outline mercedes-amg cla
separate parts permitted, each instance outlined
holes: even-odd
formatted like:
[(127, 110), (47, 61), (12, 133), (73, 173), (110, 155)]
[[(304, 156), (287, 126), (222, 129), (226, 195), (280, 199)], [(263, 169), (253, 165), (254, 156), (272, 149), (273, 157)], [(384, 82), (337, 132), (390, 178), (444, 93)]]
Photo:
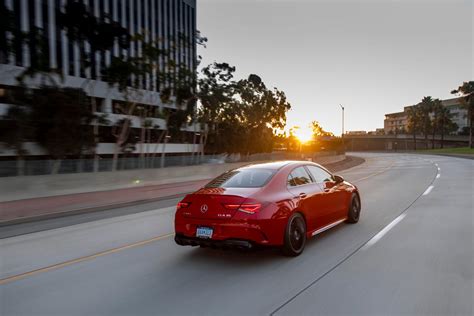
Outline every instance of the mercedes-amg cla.
[(188, 195), (178, 204), (175, 219), (175, 240), (178, 245), (225, 248), (229, 247), (250, 248), (257, 246), (276, 246), (281, 248), (286, 255), (297, 256), (303, 252), (307, 239), (343, 222), (356, 223), (359, 219), (361, 204), (360, 196), (356, 186), (344, 180), (341, 176), (333, 175), (325, 168), (315, 163), (302, 161), (281, 161), (249, 165), (226, 172), (213, 180), (196, 192)]

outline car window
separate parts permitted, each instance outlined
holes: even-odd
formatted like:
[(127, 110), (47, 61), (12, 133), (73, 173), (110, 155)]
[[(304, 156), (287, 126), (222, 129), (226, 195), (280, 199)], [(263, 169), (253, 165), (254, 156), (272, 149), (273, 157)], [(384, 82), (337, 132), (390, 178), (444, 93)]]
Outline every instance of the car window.
[(332, 175), (326, 171), (321, 168), (314, 166), (307, 166), (308, 169), (313, 179), (316, 183), (324, 183), (322, 182), (332, 181)]
[(266, 169), (259, 169), (253, 168), (251, 169), (247, 169), (230, 171), (223, 174), (219, 176), (210, 182), (204, 187), (208, 188), (244, 188), (261, 187), (267, 183), (274, 174), (274, 170)]
[(312, 182), (312, 181), (309, 175), (304, 167), (298, 167), (291, 172), (288, 178), (288, 186), (294, 187), (295, 186), (307, 184)]

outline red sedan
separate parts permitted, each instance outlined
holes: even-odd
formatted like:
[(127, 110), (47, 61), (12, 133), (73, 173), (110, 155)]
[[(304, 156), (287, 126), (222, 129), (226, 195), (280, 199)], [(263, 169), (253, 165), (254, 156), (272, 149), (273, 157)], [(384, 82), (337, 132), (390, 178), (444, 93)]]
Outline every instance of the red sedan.
[(282, 248), (284, 255), (296, 256), (302, 253), (307, 239), (343, 222), (356, 223), (359, 219), (361, 204), (358, 189), (340, 176), (334, 175), (323, 167), (315, 163), (300, 161), (281, 161), (250, 165), (229, 171), (219, 176), (196, 192), (188, 195), (178, 204), (175, 219), (175, 240), (176, 244), (207, 247), (227, 247), (250, 248), (257, 246), (277, 246)]

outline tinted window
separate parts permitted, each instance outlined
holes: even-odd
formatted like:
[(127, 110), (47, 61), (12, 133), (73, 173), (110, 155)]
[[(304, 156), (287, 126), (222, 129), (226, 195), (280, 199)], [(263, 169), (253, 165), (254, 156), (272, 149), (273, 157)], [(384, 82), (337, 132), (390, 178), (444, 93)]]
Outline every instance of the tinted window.
[(307, 184), (312, 182), (310, 177), (305, 168), (303, 167), (298, 167), (291, 172), (288, 178), (288, 186), (295, 186)]
[(255, 169), (247, 169), (230, 171), (223, 174), (216, 178), (206, 185), (207, 188), (216, 188), (220, 187), (225, 188), (242, 188), (261, 187), (267, 183), (274, 174), (274, 170), (264, 169)]
[(321, 183), (329, 181), (332, 181), (332, 177), (331, 174), (324, 170), (318, 167), (314, 166), (307, 166), (307, 167), (311, 174), (313, 178), (316, 183)]

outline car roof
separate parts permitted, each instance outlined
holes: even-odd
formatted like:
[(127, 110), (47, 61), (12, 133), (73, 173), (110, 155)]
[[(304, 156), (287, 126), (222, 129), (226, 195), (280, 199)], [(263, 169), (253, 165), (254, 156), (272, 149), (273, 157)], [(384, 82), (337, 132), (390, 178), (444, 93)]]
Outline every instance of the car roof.
[(272, 162), (260, 163), (250, 164), (236, 169), (240, 169), (238, 170), (247, 169), (264, 169), (277, 170), (282, 168), (286, 166), (294, 165), (307, 164), (313, 164), (313, 162), (309, 161), (292, 161), (286, 160), (288, 161), (276, 161)]

